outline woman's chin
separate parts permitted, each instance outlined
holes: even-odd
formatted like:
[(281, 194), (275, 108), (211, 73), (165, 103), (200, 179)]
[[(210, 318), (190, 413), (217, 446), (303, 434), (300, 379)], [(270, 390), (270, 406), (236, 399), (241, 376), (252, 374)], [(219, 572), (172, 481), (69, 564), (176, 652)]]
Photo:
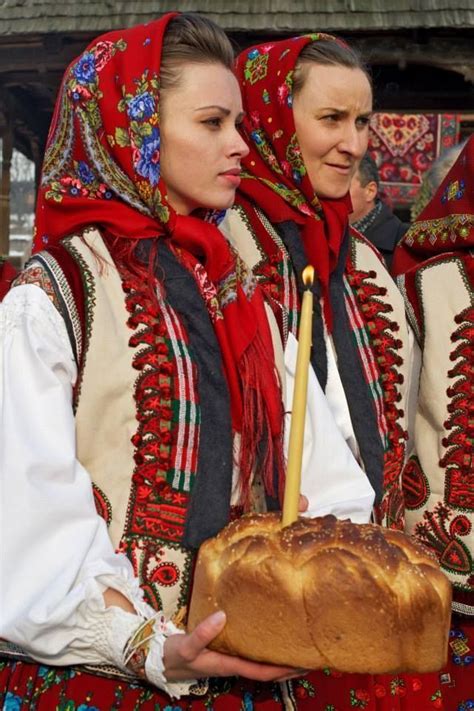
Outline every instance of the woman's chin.
[(320, 190), (315, 189), (316, 196), (320, 199), (342, 199), (347, 195), (349, 191), (349, 186), (344, 186), (346, 187), (340, 189)]

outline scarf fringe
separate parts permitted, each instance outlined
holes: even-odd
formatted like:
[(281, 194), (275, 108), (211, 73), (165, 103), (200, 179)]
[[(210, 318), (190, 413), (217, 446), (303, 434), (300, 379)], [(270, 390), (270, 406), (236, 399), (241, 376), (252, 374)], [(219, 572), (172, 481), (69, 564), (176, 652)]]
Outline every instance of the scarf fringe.
[(274, 366), (269, 360), (258, 334), (253, 343), (249, 346), (239, 362), (239, 373), (242, 385), (243, 405), (240, 454), (239, 459), (241, 495), (241, 502), (245, 512), (251, 507), (251, 487), (254, 475), (259, 474), (263, 482), (265, 493), (275, 498), (282, 500), (285, 476), (285, 465), (283, 451), (283, 404), (281, 406), (279, 423), (272, 423), (266, 403), (267, 390), (271, 387), (271, 379), (277, 377)]

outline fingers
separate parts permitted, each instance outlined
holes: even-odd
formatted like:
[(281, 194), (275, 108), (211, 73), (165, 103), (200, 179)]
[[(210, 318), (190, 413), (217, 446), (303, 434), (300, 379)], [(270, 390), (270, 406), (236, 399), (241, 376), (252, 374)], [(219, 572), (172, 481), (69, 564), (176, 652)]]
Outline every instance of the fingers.
[(203, 676), (241, 676), (250, 679), (264, 682), (301, 676), (300, 671), (292, 667), (287, 667), (265, 664), (209, 650), (208, 645), (222, 630), (226, 622), (226, 615), (222, 610), (208, 617), (199, 624), (190, 635), (172, 635), (166, 639), (164, 650), (164, 660), (165, 674), (168, 680), (175, 681)]
[(294, 672), (285, 676), (277, 679), (274, 681), (281, 682), (288, 681), (296, 678), (300, 678), (305, 675), (309, 673), (309, 670), (301, 669), (297, 669), (292, 671)]
[(241, 658), (219, 654), (220, 662), (221, 675), (226, 676), (239, 676), (258, 681), (272, 681), (294, 675), (295, 671), (294, 667), (286, 667), (255, 662)]
[(207, 646), (221, 631), (225, 625), (226, 621), (226, 614), (222, 611), (218, 611), (208, 617), (199, 624), (190, 635), (187, 636), (185, 641), (181, 647), (181, 653), (184, 660), (190, 662), (197, 658), (200, 653), (204, 651)]
[(298, 512), (302, 513), (308, 510), (309, 503), (308, 498), (304, 495), (300, 495), (299, 497)]

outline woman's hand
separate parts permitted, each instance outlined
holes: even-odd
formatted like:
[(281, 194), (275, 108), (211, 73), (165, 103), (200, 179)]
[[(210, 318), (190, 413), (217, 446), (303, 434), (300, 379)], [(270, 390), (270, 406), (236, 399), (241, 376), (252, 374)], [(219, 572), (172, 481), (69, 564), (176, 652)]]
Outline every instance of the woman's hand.
[(298, 511), (299, 513), (303, 513), (307, 511), (308, 509), (309, 503), (308, 498), (304, 495), (300, 494), (299, 499), (298, 507)]
[(281, 681), (294, 676), (300, 676), (304, 672), (291, 667), (285, 667), (254, 662), (241, 658), (219, 653), (207, 649), (207, 645), (220, 633), (226, 622), (225, 612), (219, 611), (208, 617), (199, 624), (192, 633), (172, 635), (164, 642), (164, 658), (165, 676), (170, 682), (210, 676), (240, 676), (259, 681)]

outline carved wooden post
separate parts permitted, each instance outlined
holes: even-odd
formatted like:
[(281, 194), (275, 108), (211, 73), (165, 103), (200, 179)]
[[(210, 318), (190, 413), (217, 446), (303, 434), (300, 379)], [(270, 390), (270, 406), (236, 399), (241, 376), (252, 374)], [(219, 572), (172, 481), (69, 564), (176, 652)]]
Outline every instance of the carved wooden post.
[(0, 187), (0, 255), (8, 256), (9, 252), (10, 214), (10, 173), (13, 145), (13, 134), (10, 122), (7, 119), (7, 124), (3, 131), (2, 140), (1, 166)]

